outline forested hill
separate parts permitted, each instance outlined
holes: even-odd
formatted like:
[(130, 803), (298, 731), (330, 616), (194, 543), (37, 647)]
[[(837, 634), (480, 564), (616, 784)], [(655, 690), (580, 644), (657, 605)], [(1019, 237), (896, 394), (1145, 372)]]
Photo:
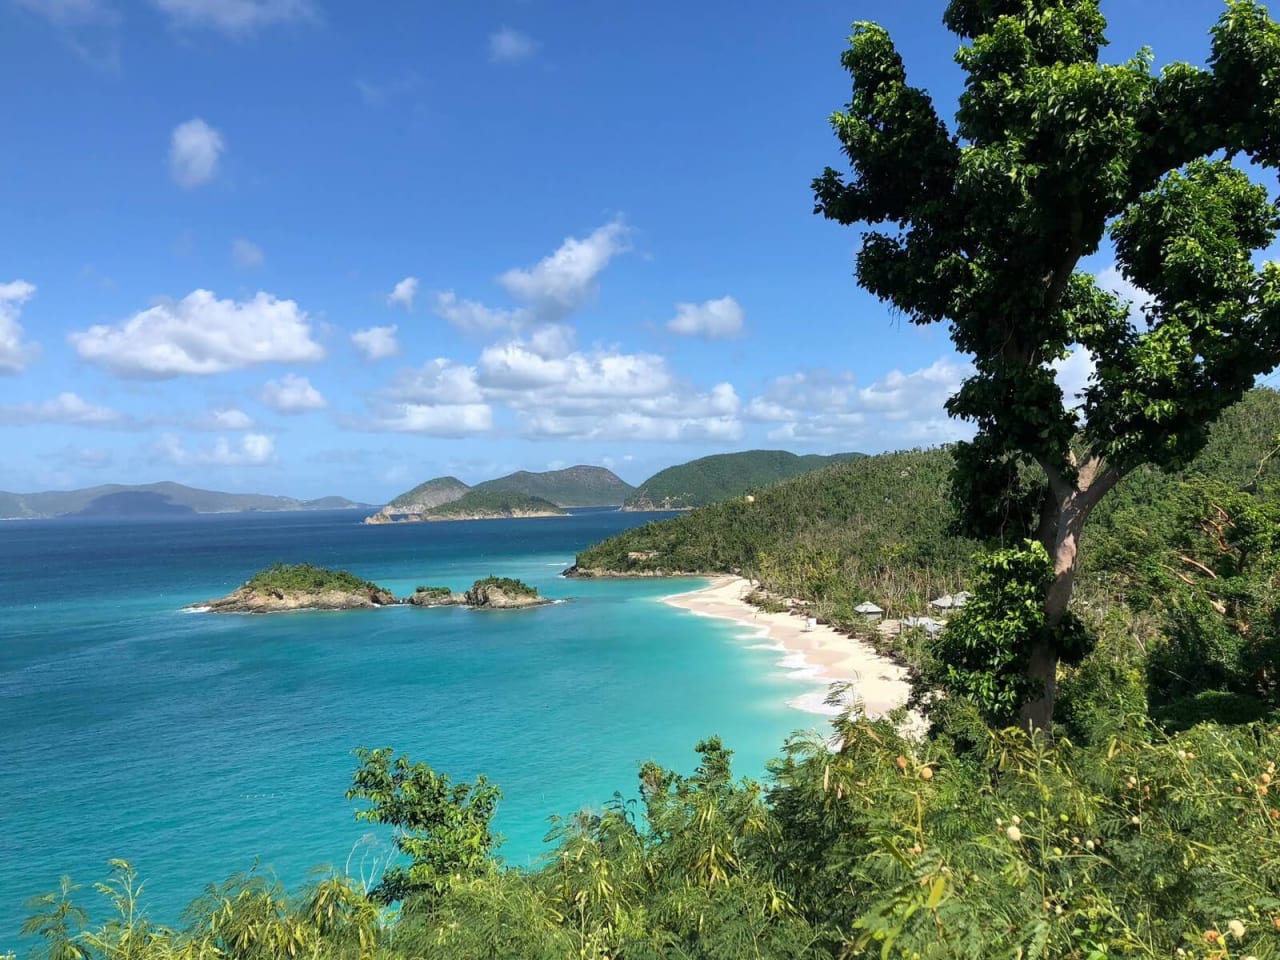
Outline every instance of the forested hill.
[(565, 514), (565, 510), (548, 500), (516, 492), (473, 488), (462, 497), (427, 510), (421, 516), (428, 520), (471, 519), (494, 519), (503, 518), (560, 516)]
[(625, 510), (661, 510), (694, 508), (748, 493), (758, 488), (844, 461), (861, 457), (860, 453), (845, 453), (828, 456), (812, 455), (801, 456), (781, 450), (755, 450), (708, 456), (662, 470), (642, 483), (623, 505)]
[[(740, 496), (694, 510), (685, 516), (641, 526), (583, 551), (576, 560), (579, 573), (738, 572), (761, 579), (775, 591), (816, 601), (821, 614), (839, 623), (855, 622), (852, 607), (871, 599), (893, 614), (923, 613), (929, 599), (966, 586), (978, 543), (950, 533), (954, 513), (947, 493), (952, 459), (947, 448), (866, 456), (757, 490), (751, 499)], [(1083, 539), (1084, 570), (1094, 575), (1132, 576), (1144, 560), (1177, 541), (1178, 505), (1199, 482), (1216, 482), (1234, 489), (1280, 481), (1280, 455), (1272, 456), (1280, 430), (1280, 393), (1266, 388), (1252, 391), (1213, 427), (1209, 444), (1187, 469), (1172, 475), (1144, 467), (1125, 479), (1096, 510)]]
[(141, 485), (111, 484), (75, 490), (32, 493), (0, 493), (0, 519), (28, 519), (73, 516), (149, 516), (232, 512), (348, 509), (368, 506), (339, 497), (327, 497), (316, 500), (303, 500), (282, 496), (220, 492), (193, 488), (172, 481)]
[(635, 489), (609, 470), (598, 466), (578, 465), (568, 468), (537, 473), (526, 471), (520, 471), (492, 480), (476, 484), (472, 489), (479, 491), (512, 492), (543, 499), (562, 507), (620, 506)]

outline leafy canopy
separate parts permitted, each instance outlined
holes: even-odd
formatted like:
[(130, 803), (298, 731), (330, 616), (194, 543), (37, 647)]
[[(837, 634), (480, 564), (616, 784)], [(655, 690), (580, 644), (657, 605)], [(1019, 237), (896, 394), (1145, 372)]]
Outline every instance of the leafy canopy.
[[(1146, 461), (1165, 467), (1184, 465), (1205, 442), (1207, 423), (1280, 360), (1280, 265), (1254, 266), (1253, 254), (1271, 243), (1280, 221), (1264, 190), (1231, 163), (1238, 153), (1267, 168), (1280, 163), (1280, 29), (1254, 0), (1232, 0), (1215, 27), (1207, 69), (1176, 62), (1157, 72), (1146, 49), (1121, 64), (1098, 63), (1106, 23), (1095, 0), (952, 0), (943, 21), (965, 41), (955, 57), (967, 76), (951, 130), (926, 92), (908, 83), (905, 67), (886, 30), (873, 23), (856, 23), (843, 62), (853, 81), (852, 100), (830, 121), (852, 169), (848, 177), (829, 167), (814, 181), (815, 211), (843, 224), (867, 224), (855, 262), (859, 282), (918, 324), (949, 321), (957, 348), (973, 355), (976, 370), (948, 404), (949, 413), (976, 423), (976, 439), (958, 449), (955, 494), (987, 528), (1032, 530), (1045, 487), (1020, 483), (1019, 463), (1037, 462), (1060, 499), (1075, 485), (1086, 465), (1123, 473)], [(1152, 296), (1140, 313), (1075, 267), (1110, 235), (1123, 277)], [(1097, 368), (1076, 409), (1055, 382), (1053, 364), (1078, 345), (1092, 352)]]

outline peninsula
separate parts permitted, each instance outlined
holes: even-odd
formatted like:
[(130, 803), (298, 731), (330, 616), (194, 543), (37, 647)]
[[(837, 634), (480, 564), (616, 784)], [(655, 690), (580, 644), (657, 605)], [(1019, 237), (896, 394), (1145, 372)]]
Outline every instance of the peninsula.
[(514, 492), (472, 489), (455, 499), (400, 515), (388, 513), (386, 508), (363, 521), (367, 524), (453, 520), (476, 520), (565, 516), (566, 510), (554, 503), (542, 498)]

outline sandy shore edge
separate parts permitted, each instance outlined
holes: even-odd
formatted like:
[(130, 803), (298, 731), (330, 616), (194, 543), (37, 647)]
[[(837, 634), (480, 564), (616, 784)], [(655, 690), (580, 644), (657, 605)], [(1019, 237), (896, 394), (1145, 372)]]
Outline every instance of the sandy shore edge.
[[(848, 680), (852, 685), (853, 699), (861, 703), (867, 716), (878, 717), (905, 703), (910, 692), (905, 669), (877, 653), (869, 644), (821, 624), (807, 631), (805, 619), (787, 613), (766, 613), (745, 602), (744, 598), (754, 586), (742, 577), (720, 576), (704, 587), (663, 597), (662, 602), (695, 614), (731, 620), (754, 631), (784, 655), (778, 663), (798, 679), (812, 679), (819, 689), (789, 700), (788, 705), (807, 712), (833, 716), (842, 709), (824, 704), (829, 684)], [(921, 728), (923, 720), (914, 715), (910, 727)]]

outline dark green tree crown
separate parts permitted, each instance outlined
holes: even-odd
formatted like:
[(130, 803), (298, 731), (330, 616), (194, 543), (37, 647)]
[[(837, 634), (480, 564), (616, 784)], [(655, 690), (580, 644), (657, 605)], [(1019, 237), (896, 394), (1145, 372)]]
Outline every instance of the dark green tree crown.
[[(1204, 443), (1207, 424), (1280, 360), (1280, 266), (1254, 266), (1254, 254), (1271, 243), (1280, 221), (1265, 191), (1231, 163), (1239, 154), (1266, 168), (1280, 161), (1280, 27), (1253, 0), (1232, 0), (1212, 32), (1212, 52), (1206, 69), (1176, 62), (1157, 72), (1146, 49), (1121, 64), (1099, 63), (1106, 23), (1095, 0), (952, 0), (943, 21), (965, 41), (955, 57), (967, 76), (951, 130), (925, 91), (909, 85), (902, 60), (883, 27), (856, 23), (842, 62), (854, 80), (851, 101), (831, 119), (852, 171), (846, 176), (829, 167), (814, 183), (817, 212), (844, 224), (867, 223), (855, 264), (860, 283), (918, 324), (949, 321), (957, 348), (974, 356), (976, 371), (949, 403), (948, 412), (976, 423), (978, 436), (960, 455), (972, 500), (1009, 484), (1015, 462), (1036, 461), (1054, 478), (1071, 484), (1088, 458), (1122, 473), (1145, 461), (1168, 467), (1185, 463)], [(1123, 276), (1152, 296), (1141, 314), (1076, 267), (1110, 235)], [(1065, 402), (1052, 368), (1075, 344), (1089, 348), (1098, 364), (1077, 411)]]

